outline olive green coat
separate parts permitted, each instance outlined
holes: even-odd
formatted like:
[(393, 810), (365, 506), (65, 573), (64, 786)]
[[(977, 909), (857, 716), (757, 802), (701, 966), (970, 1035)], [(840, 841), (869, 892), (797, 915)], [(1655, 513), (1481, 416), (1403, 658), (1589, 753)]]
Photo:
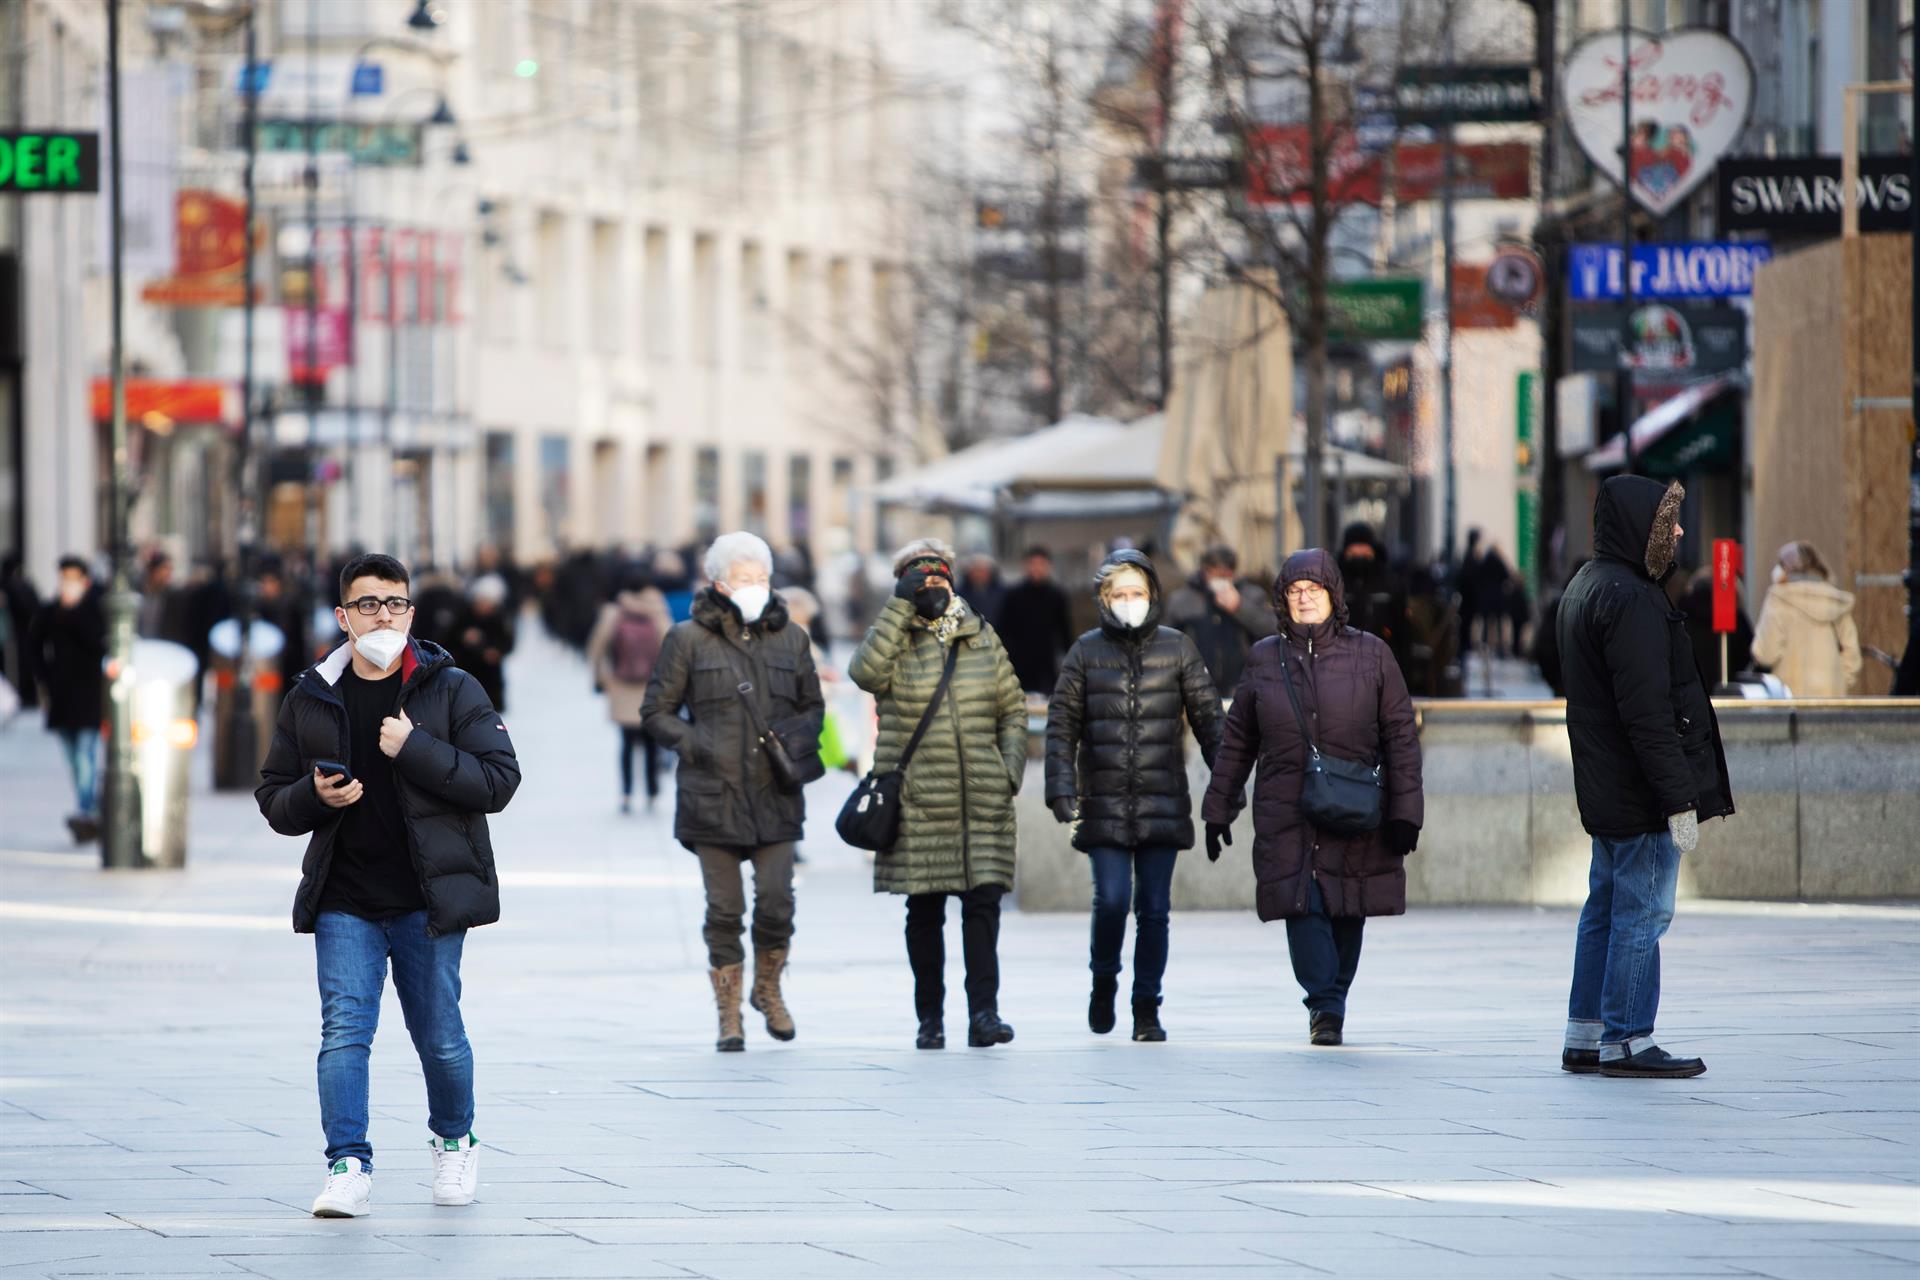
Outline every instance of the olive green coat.
[[(962, 891), (989, 884), (1012, 888), (1015, 853), (1014, 799), (1027, 761), (1027, 719), (1023, 694), (1003, 646), (991, 627), (961, 603), (964, 612), (951, 640), (962, 647), (949, 690), (907, 770), (903, 788), (900, 833), (894, 848), (875, 857), (875, 892), (911, 894)], [(905, 600), (892, 598), (868, 632), (849, 665), (852, 680), (878, 700), (879, 729), (875, 770), (893, 769), (940, 680), (947, 648)]]

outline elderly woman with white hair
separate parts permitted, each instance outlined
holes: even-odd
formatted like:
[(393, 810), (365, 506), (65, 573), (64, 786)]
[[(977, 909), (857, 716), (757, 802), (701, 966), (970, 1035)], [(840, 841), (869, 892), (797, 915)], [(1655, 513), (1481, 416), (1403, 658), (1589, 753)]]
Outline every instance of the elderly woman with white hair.
[(906, 946), (914, 977), (919, 1049), (944, 1048), (944, 923), (948, 896), (960, 900), (970, 1046), (987, 1047), (1012, 1041), (1014, 1029), (999, 1018), (997, 942), (1001, 896), (1012, 886), (1015, 851), (1014, 797), (1022, 781), (1027, 755), (1027, 720), (1023, 695), (1005, 649), (993, 629), (954, 590), (954, 551), (938, 540), (920, 540), (904, 546), (894, 559), (895, 591), (850, 661), (853, 682), (876, 697), (880, 722), (874, 769), (895, 770), (907, 754), (897, 840), (875, 860), (875, 890), (906, 895)]
[(705, 938), (719, 1022), (716, 1050), (727, 1052), (745, 1048), (741, 1005), (744, 977), (744, 863), (754, 868), (753, 942), (755, 966), (749, 1001), (776, 1040), (792, 1040), (797, 1032), (780, 987), (794, 925), (793, 865), (804, 822), (803, 784), (823, 775), (818, 748), (824, 704), (807, 634), (791, 622), (783, 599), (771, 591), (772, 554), (766, 542), (751, 533), (735, 532), (717, 538), (704, 557), (709, 586), (694, 598), (691, 618), (670, 629), (652, 669), (642, 707), (642, 723), (654, 740), (678, 753), (675, 837), (699, 858), (706, 892)]

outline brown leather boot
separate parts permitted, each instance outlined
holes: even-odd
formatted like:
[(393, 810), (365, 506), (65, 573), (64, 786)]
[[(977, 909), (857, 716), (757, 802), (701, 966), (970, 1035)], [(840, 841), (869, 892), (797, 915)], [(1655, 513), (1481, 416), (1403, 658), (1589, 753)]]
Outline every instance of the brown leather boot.
[(750, 998), (751, 1007), (765, 1015), (767, 1032), (778, 1041), (792, 1041), (796, 1035), (795, 1025), (783, 999), (779, 978), (787, 962), (788, 948), (755, 952), (755, 978)]
[(718, 1052), (738, 1052), (744, 1050), (744, 1030), (741, 1011), (743, 964), (736, 964), (711, 970), (710, 974), (718, 1013), (719, 1032), (715, 1047)]

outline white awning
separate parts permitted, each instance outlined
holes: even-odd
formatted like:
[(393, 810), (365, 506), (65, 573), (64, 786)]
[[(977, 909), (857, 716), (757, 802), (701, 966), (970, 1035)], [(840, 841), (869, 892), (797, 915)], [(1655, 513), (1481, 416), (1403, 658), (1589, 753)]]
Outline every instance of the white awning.
[(872, 495), (880, 504), (917, 506), (946, 511), (991, 512), (1009, 492), (1043, 489), (1135, 489), (1152, 486), (1158, 458), (1161, 416), (1156, 414), (1127, 425), (1105, 417), (1074, 415), (1056, 424), (1019, 437), (983, 442), (873, 486)]
[[(1630, 429), (1635, 455), (1642, 454), (1674, 429), (1692, 419), (1723, 395), (1737, 392), (1745, 387), (1744, 375), (1737, 373), (1729, 373), (1692, 384), (1654, 407), (1635, 421)], [(1590, 471), (1618, 470), (1626, 465), (1625, 436), (1618, 435), (1587, 456), (1586, 465)]]

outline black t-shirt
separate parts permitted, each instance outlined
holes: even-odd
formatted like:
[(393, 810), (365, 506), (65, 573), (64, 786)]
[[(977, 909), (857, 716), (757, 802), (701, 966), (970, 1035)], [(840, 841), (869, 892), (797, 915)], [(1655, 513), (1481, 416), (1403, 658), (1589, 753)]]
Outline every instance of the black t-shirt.
[(319, 909), (341, 911), (370, 920), (386, 920), (426, 908), (409, 849), (392, 760), (379, 749), (380, 723), (394, 711), (402, 680), (400, 671), (379, 680), (362, 680), (349, 665), (338, 686), (349, 724), (350, 767), (365, 789), (360, 801), (344, 809)]

